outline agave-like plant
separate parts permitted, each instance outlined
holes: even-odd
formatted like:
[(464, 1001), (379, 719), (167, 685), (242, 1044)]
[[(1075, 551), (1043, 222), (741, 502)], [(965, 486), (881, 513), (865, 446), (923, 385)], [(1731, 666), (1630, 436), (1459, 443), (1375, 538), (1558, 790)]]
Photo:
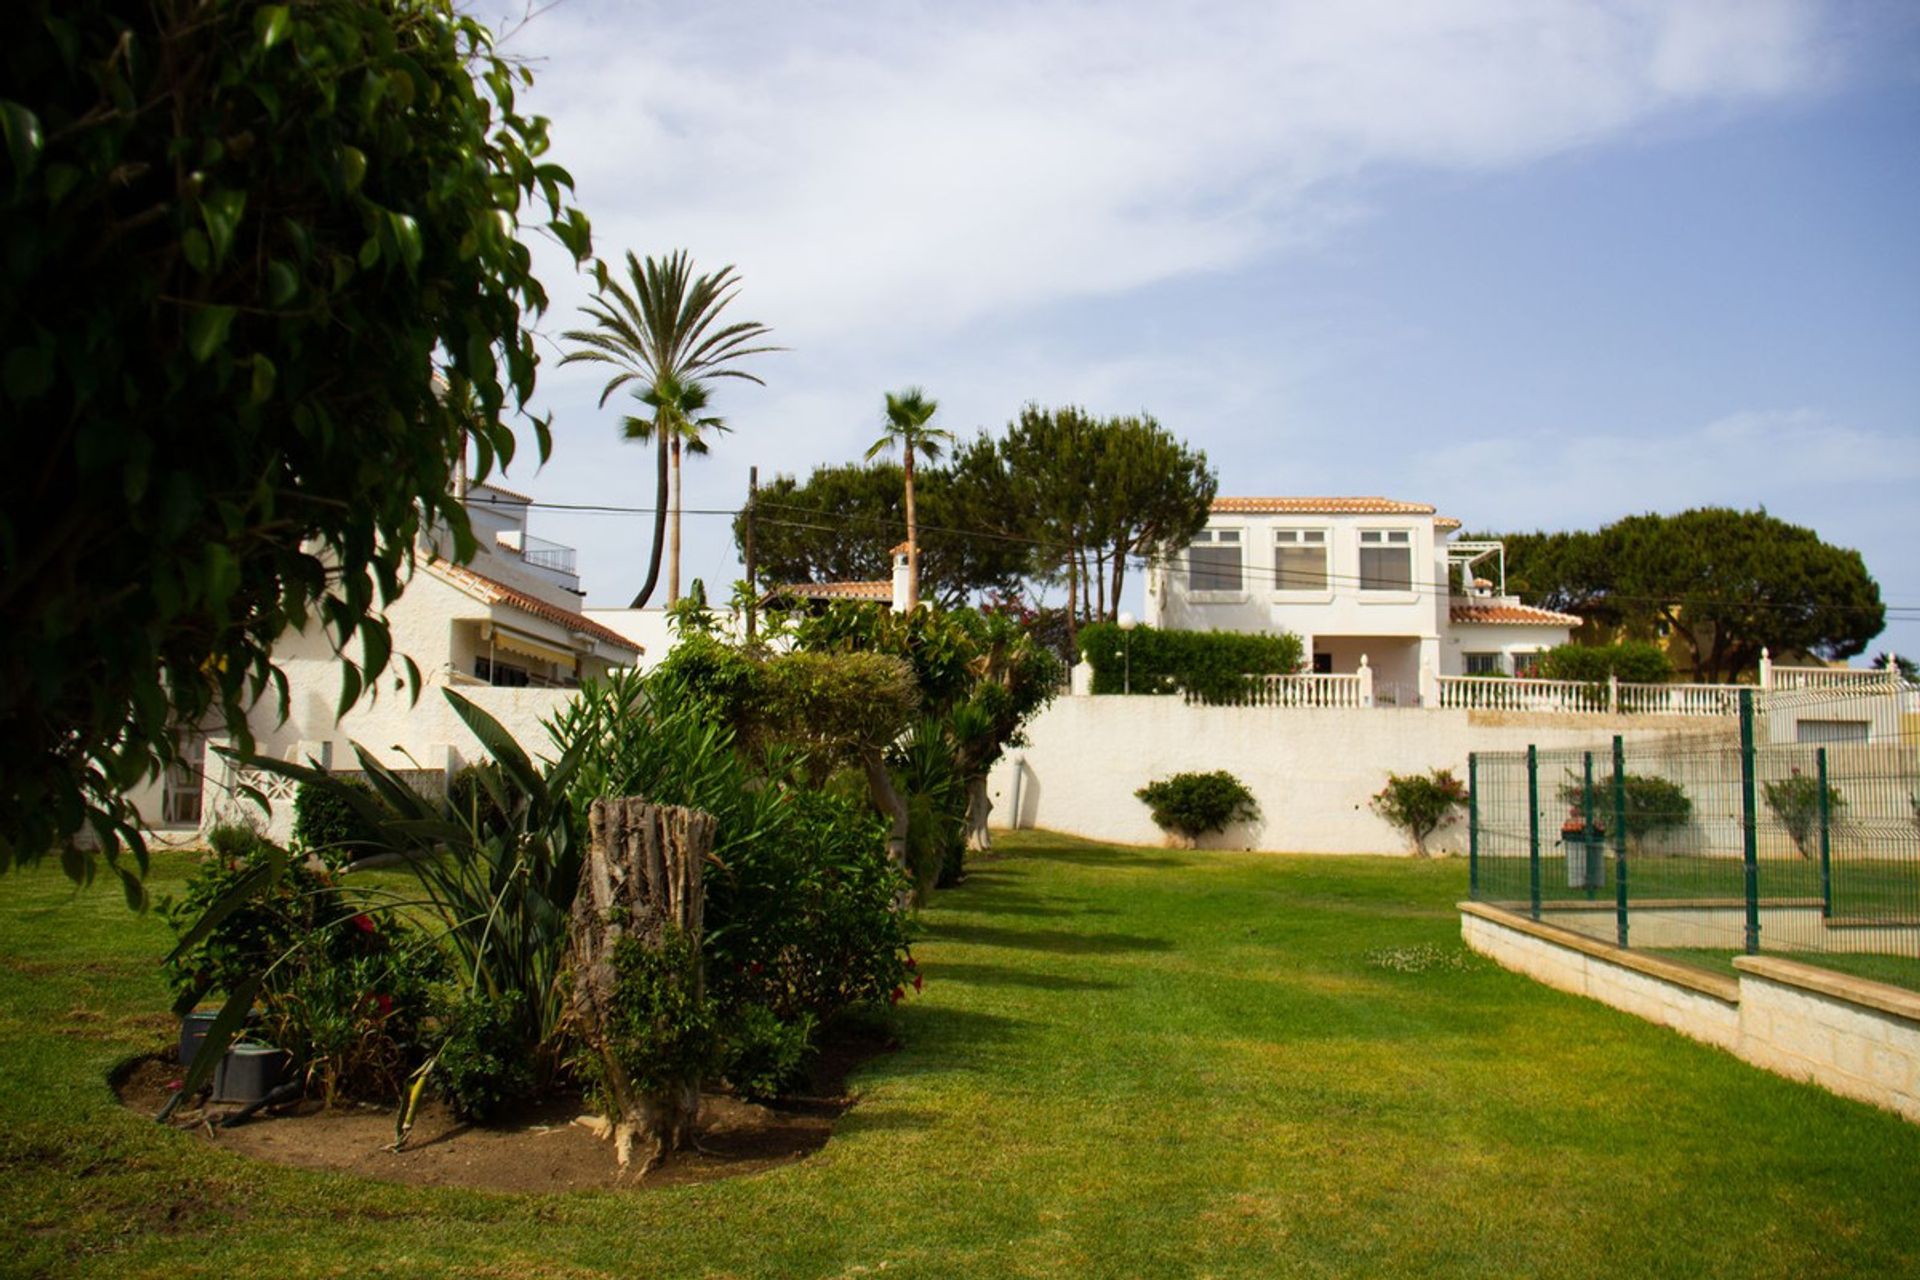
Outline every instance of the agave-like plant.
[[(472, 771), (476, 786), (467, 797), (424, 798), (356, 743), (353, 749), (371, 790), (361, 790), (318, 768), (261, 757), (244, 760), (251, 766), (330, 791), (363, 818), (371, 838), (360, 848), (361, 857), (400, 854), (420, 892), (369, 891), (368, 910), (424, 914), (429, 931), (448, 952), (468, 993), (495, 997), (521, 992), (522, 1034), (540, 1078), (548, 1081), (564, 1065), (567, 1007), (564, 981), (570, 913), (585, 848), (569, 792), (581, 759), (578, 745), (542, 771), (496, 719), (451, 689), (443, 693), (489, 754), (493, 766)], [(230, 992), (180, 1090), (180, 1097), (197, 1091), (239, 1029), (261, 988), (264, 973)], [(285, 856), (277, 853), (241, 880), (182, 935), (169, 961), (187, 952), (225, 919), (284, 874)], [(419, 1069), (399, 1121), (402, 1142), (432, 1062)]]

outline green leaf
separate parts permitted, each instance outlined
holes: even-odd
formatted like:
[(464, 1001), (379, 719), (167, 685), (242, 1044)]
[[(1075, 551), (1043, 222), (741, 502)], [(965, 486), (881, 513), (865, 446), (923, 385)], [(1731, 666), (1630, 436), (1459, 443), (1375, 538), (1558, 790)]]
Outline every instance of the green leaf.
[(239, 588), (240, 572), (238, 563), (229, 549), (219, 542), (209, 541), (204, 545), (203, 556), (205, 567), (205, 589), (208, 600), (217, 609), (223, 608)]
[(291, 27), (290, 15), (286, 5), (266, 5), (255, 13), (254, 26), (263, 50), (270, 50), (286, 37)]
[(267, 272), (267, 304), (271, 307), (283, 307), (295, 297), (299, 288), (299, 277), (290, 265), (278, 258), (269, 261)]
[(380, 246), (377, 238), (369, 236), (363, 243), (358, 254), (359, 267), (367, 270), (377, 264), (380, 258)]
[(197, 363), (204, 363), (224, 344), (236, 312), (233, 306), (206, 306), (195, 310), (189, 320), (187, 330), (188, 351)]
[(215, 265), (223, 262), (230, 250), (246, 204), (246, 192), (235, 189), (223, 189), (204, 196), (200, 203), (200, 210), (212, 251), (212, 260)]
[(137, 914), (145, 911), (148, 904), (148, 895), (145, 885), (135, 873), (125, 867), (116, 867), (115, 869), (121, 881), (124, 897), (128, 907)]
[(390, 212), (387, 216), (389, 230), (399, 250), (403, 262), (410, 273), (416, 270), (423, 256), (423, 245), (419, 225), (415, 219), (405, 214)]
[(342, 685), (341, 694), (337, 709), (336, 720), (344, 718), (359, 699), (363, 685), (360, 671), (350, 662), (342, 661)]
[(262, 404), (271, 397), (277, 378), (277, 371), (273, 362), (263, 354), (256, 353), (251, 359), (251, 376), (250, 403), (254, 405)]
[(339, 151), (338, 160), (340, 177), (346, 191), (350, 193), (357, 190), (363, 181), (367, 171), (368, 163), (366, 155), (359, 149), (351, 146), (342, 146)]
[(363, 649), (363, 670), (370, 679), (385, 669), (391, 656), (391, 640), (385, 625), (373, 618), (368, 618), (360, 627)]
[(183, 235), (181, 241), (182, 254), (191, 268), (197, 273), (204, 274), (208, 272), (212, 262), (211, 248), (207, 236), (197, 228), (190, 228)]
[(36, 167), (44, 144), (44, 139), (39, 118), (24, 105), (10, 100), (0, 100), (0, 127), (13, 171), (15, 189), (19, 190)]

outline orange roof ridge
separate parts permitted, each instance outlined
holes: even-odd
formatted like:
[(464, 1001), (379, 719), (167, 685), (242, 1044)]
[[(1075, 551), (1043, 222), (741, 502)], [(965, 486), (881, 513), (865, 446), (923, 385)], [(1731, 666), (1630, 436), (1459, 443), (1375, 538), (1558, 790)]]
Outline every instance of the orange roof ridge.
[(1276, 497), (1217, 497), (1212, 504), (1212, 511), (1227, 513), (1328, 514), (1383, 514), (1434, 515), (1437, 509), (1430, 504), (1403, 501), (1377, 496), (1280, 496)]
[(891, 600), (893, 588), (892, 581), (850, 581), (825, 583), (794, 583), (781, 585), (768, 592), (768, 596), (790, 595), (803, 598), (822, 599), (852, 599)]
[(436, 556), (427, 565), (445, 580), (485, 603), (509, 605), (531, 615), (638, 654), (644, 653), (644, 648), (636, 642), (585, 616), (533, 596), (479, 573)]
[(1577, 616), (1537, 607), (1509, 602), (1490, 601), (1450, 605), (1449, 614), (1451, 622), (1471, 623), (1525, 625), (1556, 625), (1576, 627), (1585, 621)]

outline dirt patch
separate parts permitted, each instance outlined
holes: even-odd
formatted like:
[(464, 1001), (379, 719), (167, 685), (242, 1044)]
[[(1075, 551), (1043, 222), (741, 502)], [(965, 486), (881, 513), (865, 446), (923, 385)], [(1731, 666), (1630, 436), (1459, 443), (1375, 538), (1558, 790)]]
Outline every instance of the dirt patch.
[[(173, 1125), (215, 1146), (282, 1165), (338, 1171), (383, 1181), (521, 1193), (668, 1186), (755, 1174), (801, 1160), (827, 1144), (835, 1122), (857, 1099), (846, 1090), (846, 1076), (860, 1063), (894, 1047), (874, 1038), (829, 1043), (820, 1055), (809, 1094), (768, 1108), (721, 1092), (704, 1095), (696, 1128), (697, 1149), (673, 1154), (640, 1180), (618, 1178), (611, 1144), (571, 1122), (586, 1111), (579, 1097), (556, 1097), (507, 1123), (484, 1126), (462, 1123), (438, 1101), (424, 1104), (405, 1149), (393, 1152), (395, 1108), (343, 1102), (328, 1110), (312, 1099), (292, 1104), (230, 1128), (217, 1127), (220, 1118), (236, 1108), (214, 1103), (204, 1111), (176, 1110)], [(113, 1084), (123, 1104), (141, 1114), (157, 1116), (180, 1079), (181, 1069), (169, 1054), (141, 1058), (117, 1074)]]

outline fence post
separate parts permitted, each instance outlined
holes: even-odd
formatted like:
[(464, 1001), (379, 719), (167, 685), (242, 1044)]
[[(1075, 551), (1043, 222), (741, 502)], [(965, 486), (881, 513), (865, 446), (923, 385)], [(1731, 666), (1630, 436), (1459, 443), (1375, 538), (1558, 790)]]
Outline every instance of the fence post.
[(1583, 877), (1586, 883), (1586, 896), (1591, 901), (1597, 897), (1597, 887), (1594, 882), (1602, 864), (1591, 856), (1594, 822), (1593, 785), (1593, 755), (1590, 750), (1583, 754), (1583, 823), (1581, 861)]
[(1527, 764), (1530, 848), (1530, 898), (1531, 918), (1537, 922), (1541, 914), (1540, 817), (1539, 813), (1537, 747), (1530, 744), (1527, 751)]
[(1741, 689), (1740, 695), (1741, 790), (1745, 907), (1746, 911), (1745, 948), (1747, 954), (1758, 954), (1760, 929), (1758, 908), (1757, 815), (1756, 780), (1755, 775), (1754, 706), (1752, 689)]
[(1619, 694), (1619, 681), (1616, 673), (1610, 672), (1608, 679), (1608, 713), (1613, 714), (1618, 714)]
[(1628, 946), (1629, 926), (1626, 839), (1626, 794), (1623, 735), (1615, 734), (1612, 741), (1613, 764), (1613, 813), (1616, 860), (1616, 921), (1618, 945), (1624, 949)]
[(1477, 753), (1469, 753), (1469, 828), (1470, 844), (1469, 849), (1470, 899), (1478, 901), (1479, 897), (1479, 846), (1480, 838), (1477, 776)]
[(1364, 708), (1370, 708), (1374, 706), (1373, 672), (1369, 664), (1367, 655), (1362, 654), (1358, 665), (1358, 689), (1359, 705)]
[(1826, 747), (1820, 747), (1816, 751), (1818, 799), (1820, 875), (1823, 919), (1830, 919), (1832, 915), (1830, 814), (1828, 760)]

